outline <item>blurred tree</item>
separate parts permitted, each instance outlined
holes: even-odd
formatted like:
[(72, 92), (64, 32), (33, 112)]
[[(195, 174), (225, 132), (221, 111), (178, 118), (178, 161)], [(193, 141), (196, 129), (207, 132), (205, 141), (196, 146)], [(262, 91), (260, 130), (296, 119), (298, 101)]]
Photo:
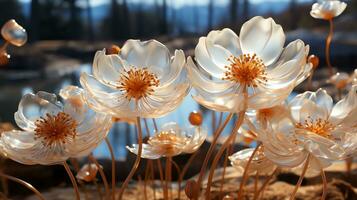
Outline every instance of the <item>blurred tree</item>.
[(162, 12), (160, 33), (161, 34), (165, 35), (168, 34), (168, 30), (167, 26), (168, 28), (167, 21), (167, 2), (166, 0), (162, 0)]
[(94, 34), (93, 23), (92, 8), (90, 2), (90, 0), (86, 0), (86, 7), (87, 19), (88, 35), (88, 39), (91, 41), (95, 40), (94, 39)]
[(231, 26), (235, 26), (237, 22), (237, 12), (238, 0), (230, 0), (230, 22)]
[(38, 32), (39, 12), (40, 9), (39, 0), (32, 0), (31, 3), (31, 8), (30, 13), (31, 11), (30, 18), (30, 23), (31, 25), (29, 31), (30, 41), (36, 41), (38, 38)]
[(214, 0), (209, 0), (208, 7), (208, 27), (209, 31), (212, 30), (213, 26), (213, 16), (214, 8), (213, 10), (214, 6)]
[(250, 15), (249, 10), (249, 0), (243, 0), (243, 4), (242, 8), (243, 6), (242, 18), (243, 22), (247, 21)]
[(290, 14), (290, 21), (291, 21), (290, 25), (290, 29), (293, 30), (297, 29), (298, 22), (300, 17), (300, 13), (297, 12), (297, 0), (290, 0), (289, 8)]
[(120, 25), (121, 20), (120, 17), (120, 9), (117, 0), (111, 0), (110, 21), (111, 34), (111, 38), (114, 39), (120, 38), (121, 34)]

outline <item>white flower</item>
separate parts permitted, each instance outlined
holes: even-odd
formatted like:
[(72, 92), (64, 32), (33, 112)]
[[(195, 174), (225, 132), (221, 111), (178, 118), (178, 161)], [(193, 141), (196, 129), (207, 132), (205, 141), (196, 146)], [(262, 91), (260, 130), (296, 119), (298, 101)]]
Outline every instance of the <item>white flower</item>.
[[(148, 139), (148, 144), (143, 144), (143, 152), (141, 156), (142, 158), (151, 159), (157, 159), (161, 157), (172, 157), (178, 155), (182, 153), (192, 153), (196, 151), (202, 144), (205, 141), (207, 134), (206, 130), (199, 126), (191, 126), (186, 129), (181, 129), (175, 122), (171, 122), (163, 125), (159, 131), (152, 137)], [(135, 144), (131, 147), (126, 147), (129, 151), (135, 154), (138, 154), (138, 146), (139, 145)]]
[[(250, 174), (254, 174), (258, 172), (259, 174), (263, 174), (270, 173), (276, 168), (276, 166), (273, 162), (266, 158), (263, 151), (264, 147), (260, 146), (253, 158), (248, 169), (248, 173)], [(229, 155), (230, 162), (231, 160), (231, 165), (239, 170), (244, 170), (246, 167), (247, 163), (255, 149), (256, 148), (249, 148), (242, 150), (235, 153), (230, 156)]]
[(345, 9), (347, 5), (347, 4), (338, 0), (321, 0), (317, 3), (314, 3), (310, 12), (310, 15), (315, 18), (320, 19), (330, 20), (335, 17), (339, 16)]
[(24, 95), (19, 104), (18, 110), (15, 114), (15, 120), (18, 126), (24, 130), (20, 131), (16, 130), (2, 133), (0, 139), (0, 147), (4, 154), (11, 159), (24, 164), (39, 164), (48, 165), (61, 163), (71, 157), (78, 157), (87, 156), (106, 136), (112, 124), (111, 117), (107, 115), (94, 112), (87, 107), (82, 98), (83, 90), (73, 85), (61, 90), (60, 96), (64, 99), (64, 104), (58, 101), (56, 95), (45, 92), (39, 92), (36, 94), (28, 94)]
[(175, 55), (171, 57), (168, 49), (162, 44), (154, 40), (142, 42), (137, 40), (128, 40), (124, 45), (118, 54), (106, 55), (105, 50), (96, 52), (93, 64), (93, 76), (86, 74), (82, 74), (80, 80), (82, 85), (86, 91), (86, 100), (90, 107), (97, 111), (108, 113), (118, 118), (125, 117), (129, 118), (138, 116), (148, 118), (160, 117), (177, 108), (189, 91), (190, 87), (186, 75), (184, 68), (185, 62), (185, 57), (182, 50), (176, 50)]
[(257, 109), (269, 107), (279, 104), (286, 99), (294, 87), (305, 79), (311, 71), (312, 65), (305, 62), (309, 51), (309, 45), (305, 46), (304, 42), (300, 40), (293, 41), (284, 48), (285, 39), (285, 35), (281, 26), (276, 24), (272, 18), (265, 19), (259, 16), (244, 23), (241, 29), (239, 38), (232, 30), (226, 28), (220, 31), (212, 31), (205, 37), (201, 37), (198, 44), (195, 49), (195, 58), (198, 68), (194, 64), (193, 60), (189, 57), (187, 62), (189, 78), (193, 87), (196, 89), (198, 95), (193, 97), (197, 102), (210, 109), (225, 112), (231, 112), (236, 113), (243, 109), (243, 91), (247, 86), (248, 96), (247, 108)]
[(353, 155), (357, 150), (357, 121), (355, 117), (357, 113), (357, 85), (354, 85), (347, 96), (334, 105), (331, 97), (327, 94), (325, 90), (320, 89), (315, 92), (306, 92), (295, 97), (289, 104), (290, 115), (283, 116), (280, 120), (269, 121), (266, 129), (259, 129), (255, 130), (258, 134), (258, 138), (264, 145), (265, 154), (268, 158), (279, 166), (288, 167), (296, 167), (302, 164), (310, 153), (311, 157), (310, 167), (317, 171), (331, 164), (332, 161), (344, 159)]

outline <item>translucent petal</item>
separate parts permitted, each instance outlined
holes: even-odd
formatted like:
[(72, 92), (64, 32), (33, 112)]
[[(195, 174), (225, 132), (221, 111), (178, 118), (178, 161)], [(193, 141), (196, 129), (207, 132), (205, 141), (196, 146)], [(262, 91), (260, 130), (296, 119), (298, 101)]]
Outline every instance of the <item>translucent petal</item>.
[(350, 117), (355, 118), (355, 117), (351, 111), (356, 110), (357, 108), (357, 85), (353, 85), (347, 96), (346, 96), (335, 105), (332, 110), (330, 118), (331, 118), (331, 121), (337, 124), (338, 124), (344, 120), (345, 118)]
[(201, 67), (208, 73), (212, 76), (220, 79), (224, 76), (224, 72), (225, 72), (224, 68), (222, 67), (217, 66), (213, 61), (207, 49), (206, 42), (207, 37), (201, 37), (195, 49), (195, 56), (196, 60), (200, 67)]
[[(157, 159), (161, 157), (162, 156), (157, 154), (151, 149), (153, 148), (152, 146), (147, 144), (143, 144), (142, 152), (142, 156), (140, 157), (147, 159)], [(139, 145), (137, 144), (133, 144), (132, 147), (127, 146), (126, 148), (131, 152), (137, 155), (138, 155), (139, 147)]]
[(278, 58), (283, 50), (283, 46), (285, 42), (285, 35), (283, 30), (281, 26), (276, 24), (272, 18), (265, 19), (259, 16), (257, 16), (244, 23), (242, 26), (239, 37), (240, 37), (240, 44), (243, 54), (256, 54), (259, 58), (263, 60), (264, 64), (267, 66), (275, 62)]
[(27, 94), (23, 96), (19, 104), (18, 109), (14, 116), (16, 122), (19, 127), (25, 130), (29, 131), (34, 130), (35, 126), (35, 121), (41, 117), (46, 115), (47, 113), (54, 115), (61, 111), (62, 111), (62, 103), (58, 102), (56, 96), (52, 94), (45, 92), (38, 92), (36, 95), (32, 94)]
[(123, 46), (120, 52), (120, 56), (125, 60), (132, 66), (139, 68), (146, 67), (151, 71), (155, 72), (156, 75), (161, 76), (161, 74), (165, 74), (165, 72), (170, 66), (170, 53), (166, 46), (159, 42), (155, 40), (142, 41), (136, 40), (127, 40)]
[(174, 57), (171, 59), (170, 70), (165, 72), (162, 76), (163, 77), (158, 77), (160, 81), (160, 86), (163, 87), (164, 87), (173, 83), (178, 77), (181, 74), (186, 62), (186, 59), (183, 51), (181, 50), (176, 50), (175, 53)]
[(212, 31), (207, 35), (207, 40), (211, 41), (214, 45), (217, 45), (222, 47), (230, 52), (230, 55), (237, 56), (238, 56), (243, 53), (241, 51), (241, 50), (238, 36), (235, 33), (235, 32), (228, 28), (223, 28), (225, 29)]
[(209, 79), (200, 72), (195, 65), (191, 57), (188, 57), (187, 64), (188, 73), (188, 77), (190, 81), (193, 86), (201, 89), (207, 92), (217, 93), (218, 92), (222, 92), (228, 89), (234, 85), (234, 83), (228, 81), (218, 82)]

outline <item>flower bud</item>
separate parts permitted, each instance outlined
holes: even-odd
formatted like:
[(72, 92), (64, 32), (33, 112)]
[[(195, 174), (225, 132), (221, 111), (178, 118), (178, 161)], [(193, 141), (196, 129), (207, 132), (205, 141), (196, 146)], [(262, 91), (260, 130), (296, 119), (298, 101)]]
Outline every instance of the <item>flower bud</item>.
[(27, 41), (27, 33), (25, 29), (21, 26), (13, 19), (10, 20), (4, 24), (1, 30), (1, 34), (4, 39), (8, 42), (15, 46), (23, 46)]
[(119, 46), (115, 45), (111, 45), (110, 47), (106, 49), (106, 55), (118, 54), (121, 50)]
[(201, 113), (196, 111), (194, 111), (190, 113), (189, 117), (189, 121), (192, 125), (196, 126), (200, 126), (202, 124), (203, 118)]
[(308, 58), (308, 62), (311, 63), (312, 63), (314, 69), (316, 69), (318, 67), (319, 63), (319, 58), (318, 57), (314, 55), (310, 55)]
[(200, 192), (200, 188), (196, 181), (192, 180), (188, 180), (186, 184), (185, 191), (186, 196), (190, 199), (198, 199), (199, 194)]
[(78, 172), (76, 176), (77, 179), (80, 180), (87, 182), (89, 182), (93, 181), (96, 177), (98, 171), (98, 167), (94, 164), (85, 164)]

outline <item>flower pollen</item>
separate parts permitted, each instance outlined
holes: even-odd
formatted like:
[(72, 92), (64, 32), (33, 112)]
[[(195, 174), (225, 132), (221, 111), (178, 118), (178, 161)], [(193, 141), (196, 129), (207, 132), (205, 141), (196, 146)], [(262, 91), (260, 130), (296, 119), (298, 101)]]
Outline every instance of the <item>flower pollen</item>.
[(35, 131), (35, 139), (37, 139), (41, 138), (44, 145), (48, 147), (50, 147), (55, 144), (62, 143), (60, 144), (64, 144), (70, 139), (74, 139), (76, 135), (76, 131), (77, 123), (71, 116), (63, 112), (60, 112), (56, 115), (46, 114), (46, 116), (39, 119), (35, 122), (36, 127), (34, 131)]
[(304, 121), (304, 123), (297, 123), (296, 126), (297, 128), (304, 129), (308, 131), (312, 132), (326, 138), (330, 138), (331, 136), (331, 132), (335, 127), (334, 125), (327, 120), (324, 120), (320, 118), (316, 119), (314, 119), (309, 116), (307, 120)]
[(258, 82), (266, 82), (267, 80), (265, 71), (266, 67), (261, 59), (256, 56), (256, 54), (251, 55), (249, 54), (243, 54), (238, 57), (236, 57), (232, 56), (228, 58), (228, 60), (231, 64), (228, 66), (224, 66), (227, 70), (223, 79), (224, 80), (228, 80), (239, 83), (243, 85), (245, 85), (249, 87), (257, 87)]
[(140, 98), (146, 97), (154, 92), (154, 87), (158, 87), (159, 83), (159, 81), (155, 75), (147, 70), (147, 68), (143, 68), (139, 69), (134, 68), (127, 71), (124, 71), (121, 76), (119, 82), (120, 82), (120, 86), (116, 87), (120, 90), (125, 93), (125, 99), (126, 97), (129, 101), (134, 98), (137, 102)]
[(183, 148), (187, 142), (187, 138), (176, 135), (174, 131), (161, 131), (161, 132), (157, 134), (149, 139), (148, 143), (154, 146), (155, 153), (159, 154), (160, 155), (170, 156), (174, 155), (178, 152), (182, 150), (180, 149)]

